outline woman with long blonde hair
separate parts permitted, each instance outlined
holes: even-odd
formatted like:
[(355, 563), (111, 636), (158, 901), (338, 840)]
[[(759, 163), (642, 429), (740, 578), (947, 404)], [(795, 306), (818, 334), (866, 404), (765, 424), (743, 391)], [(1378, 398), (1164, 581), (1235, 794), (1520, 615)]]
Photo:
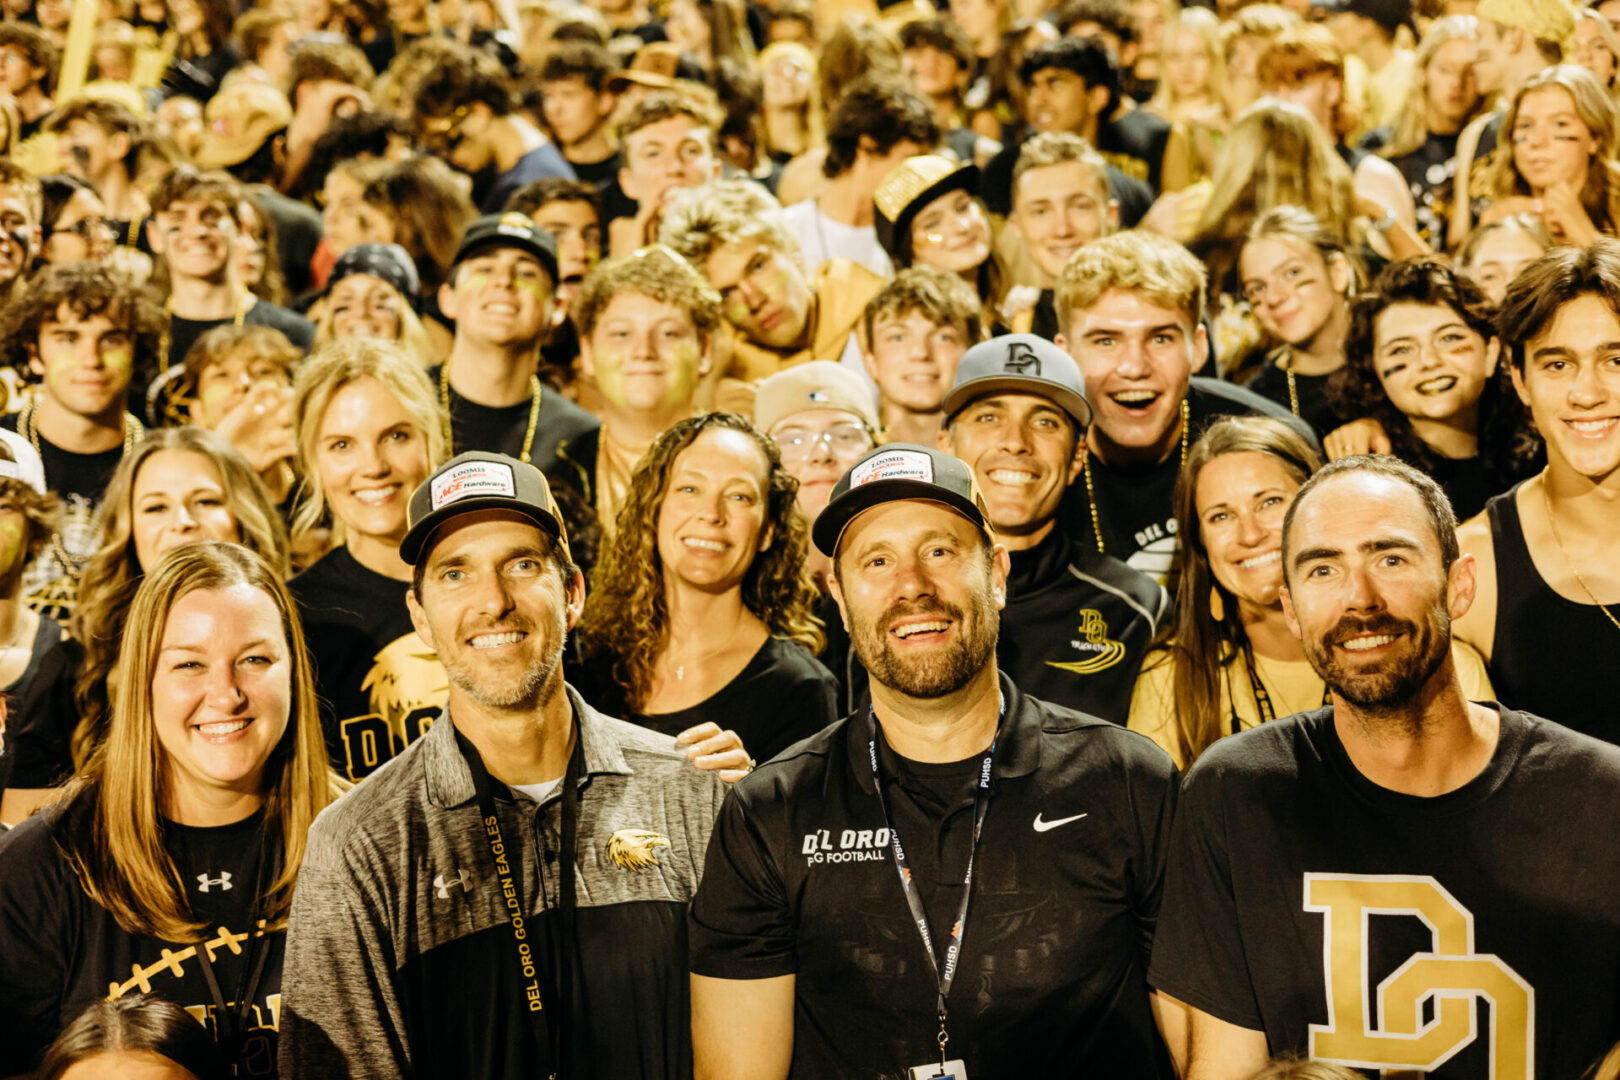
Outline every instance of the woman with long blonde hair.
[(131, 602), (144, 576), (173, 548), (210, 539), (243, 544), (283, 580), (289, 573), (288, 537), (274, 501), (257, 472), (238, 451), (213, 434), (198, 427), (158, 428), (125, 454), (108, 485), (98, 512), (99, 542), (80, 579), (80, 598), (67, 629), (84, 654), (72, 687), (77, 719), (71, 746), (74, 763), (82, 767), (105, 736), (116, 682), (115, 666), (128, 625)]
[(433, 386), (419, 362), (398, 343), (364, 338), (333, 342), (314, 351), (294, 382), (297, 470), (303, 479), (302, 498), (293, 518), (295, 536), (331, 518), (334, 548), (290, 582), (312, 649), (329, 754), (339, 775), (355, 781), (370, 773), (425, 731), (447, 698), (447, 681), (438, 660), (417, 641), (403, 598), (413, 573), (398, 551), (407, 528), (407, 508), (412, 493), (448, 455), (447, 424)]
[(208, 541), (170, 551), (144, 578), (131, 606), (107, 737), (50, 808), (15, 828), (0, 849), (0, 978), (0, 1073), (29, 1074), (46, 1045), (92, 1002), (145, 990), (210, 1015), (209, 1030), (242, 1073), (274, 1061), (286, 919), (312, 821), (340, 793), (325, 756), (302, 631), (280, 574), (240, 545)]
[(760, 52), (758, 60), (763, 83), (764, 152), (773, 160), (785, 165), (793, 157), (825, 145), (825, 113), (820, 93), (818, 62), (813, 52), (800, 43), (777, 41)]
[(1196, 128), (1223, 132), (1230, 119), (1224, 98), (1225, 62), (1220, 19), (1211, 11), (1197, 6), (1182, 9), (1165, 31), (1158, 88), (1145, 108), (1174, 123), (1193, 124)]

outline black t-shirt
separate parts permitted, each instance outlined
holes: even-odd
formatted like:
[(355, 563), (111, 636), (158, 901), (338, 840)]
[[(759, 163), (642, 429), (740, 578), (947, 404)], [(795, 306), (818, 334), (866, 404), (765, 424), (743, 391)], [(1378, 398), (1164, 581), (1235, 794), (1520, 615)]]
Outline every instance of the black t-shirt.
[[(980, 172), (979, 196), (990, 213), (1002, 216), (1010, 214), (1012, 207), (1012, 177), (1021, 149), (1021, 143), (1013, 143), (1006, 146), (993, 157)], [(1110, 161), (1106, 167), (1111, 196), (1119, 203), (1120, 228), (1133, 228), (1149, 210), (1154, 200), (1154, 190), (1147, 181), (1128, 174)], [(635, 211), (631, 202), (631, 215)]]
[(1311, 375), (1296, 373), (1293, 377), (1293, 392), (1291, 396), (1288, 375), (1275, 353), (1247, 384), (1248, 389), (1292, 412), (1293, 398), (1297, 396), (1298, 410), (1296, 414), (1306, 421), (1319, 436), (1325, 436), (1343, 423), (1330, 403), (1328, 389), (1332, 374)]
[(581, 162), (571, 159), (567, 159), (578, 179), (594, 186), (600, 191), (610, 182), (616, 179), (621, 166), (621, 153), (617, 150), (599, 162)]
[(288, 586), (298, 606), (314, 671), (327, 747), (333, 768), (342, 776), (357, 781), (381, 766), (430, 728), (448, 699), (448, 681), (435, 652), (416, 635), (405, 602), (409, 583), (392, 579), (359, 564), (346, 547), (338, 547), (293, 579)]
[(1135, 108), (1123, 115), (1099, 124), (1096, 142), (1096, 149), (1107, 161), (1138, 181), (1145, 182), (1155, 195), (1160, 191), (1163, 160), (1172, 129), (1170, 123), (1161, 117), (1142, 108)]
[[(1105, 465), (1093, 454), (1088, 462), (1103, 534), (1104, 553), (1126, 562), (1129, 566), (1161, 580), (1168, 574), (1177, 543), (1173, 496), (1180, 463), (1180, 447), (1173, 447), (1164, 461), (1142, 465)], [(1215, 418), (1226, 415), (1263, 415), (1285, 420), (1319, 448), (1321, 443), (1307, 425), (1287, 410), (1251, 391), (1216, 379), (1192, 377), (1188, 393), (1190, 425), (1186, 436), (1189, 446)], [(1071, 485), (1060, 508), (1060, 524), (1078, 543), (1096, 546), (1086, 484), (1082, 481)]]
[[(1001, 687), (1006, 713), (994, 763), (991, 798), (974, 866), (973, 893), (950, 1003), (950, 1056), (965, 1058), (968, 1076), (1081, 1076), (1147, 1078), (1172, 1075), (1151, 1018), (1143, 972), (1157, 914), (1160, 873), (1177, 781), (1168, 758), (1137, 733), (1027, 697), (1003, 675)], [(904, 1078), (907, 1068), (938, 1059), (937, 991), (897, 875), (869, 764), (866, 715), (859, 713), (791, 749), (734, 785), (715, 826), (691, 917), (691, 970), (708, 978), (747, 979), (796, 975), (793, 1075)], [(961, 874), (972, 821), (971, 797), (952, 768), (921, 773), (890, 761), (901, 784), (887, 788), (909, 858), (923, 860), (918, 874), (933, 925), (944, 926), (954, 913), (954, 893), (936, 884)]]
[(1155, 987), (1228, 1023), (1265, 1032), (1272, 1053), (1299, 1052), (1376, 1071), (1378, 1066), (1452, 1080), (1581, 1076), (1620, 1036), (1620, 861), (1615, 860), (1615, 808), (1620, 802), (1620, 750), (1528, 714), (1501, 709), (1499, 745), (1481, 774), (1454, 792), (1428, 799), (1376, 786), (1353, 766), (1335, 730), (1331, 705), (1220, 740), (1201, 757), (1186, 778), (1171, 849), (1150, 980)]
[(575, 684), (585, 700), (606, 714), (622, 718), (672, 737), (687, 729), (709, 721), (737, 732), (750, 756), (763, 763), (791, 745), (822, 730), (838, 718), (837, 681), (825, 667), (796, 642), (770, 636), (735, 679), (704, 701), (677, 712), (648, 715), (634, 712), (626, 706), (620, 689), (608, 676), (606, 663), (584, 666)]
[(1455, 200), (1456, 152), (1460, 132), (1448, 135), (1430, 134), (1424, 144), (1412, 153), (1389, 159), (1406, 181), (1413, 197), (1418, 235), (1436, 251), (1445, 251), (1447, 246), (1447, 230)]
[[(533, 404), (529, 398), (510, 406), (488, 406), (470, 401), (451, 388), (448, 393), (452, 428), (453, 454), (475, 450), (501, 453), (520, 458)], [(551, 387), (543, 385), (533, 439), (530, 445), (530, 462), (544, 471), (556, 465), (558, 446), (600, 426), (600, 420)], [(439, 384), (441, 367), (434, 367), (428, 372), (435, 385)]]
[[(248, 310), (243, 320), (246, 325), (266, 326), (282, 332), (294, 346), (306, 350), (313, 347), (315, 328), (309, 320), (294, 312), (263, 300), (256, 300)], [(170, 365), (183, 362), (192, 345), (208, 330), (231, 323), (233, 319), (194, 320), (171, 314), (169, 323), (170, 341), (167, 360)]]
[(81, 655), (63, 635), (62, 626), (43, 614), (31, 645), (30, 659), (25, 671), (3, 691), (7, 709), (4, 751), (0, 756), (0, 793), (9, 788), (38, 789), (53, 787), (72, 775), (71, 736), (78, 719), (72, 696), (73, 682)]
[(323, 235), (323, 223), (320, 214), (306, 204), (283, 195), (266, 185), (253, 185), (250, 189), (256, 203), (264, 214), (273, 220), (275, 226), (278, 264), (284, 276), (289, 296), (298, 296), (312, 287), (310, 264)]
[[(0, 838), (0, 1005), (0, 1075), (28, 1074), (55, 1036), (96, 1000), (147, 991), (208, 1018), (206, 1025), (217, 1038), (216, 1005), (192, 942), (178, 943), (130, 933), (87, 895), (58, 846), (58, 836), (87, 830), (82, 796), (67, 812), (53, 811), (33, 816)], [(280, 842), (266, 833), (262, 811), (232, 825), (204, 829), (163, 822), (163, 840), (193, 912), (205, 925), (212, 966), (226, 1003), (235, 1003), (247, 963), (269, 949), (248, 1017), (248, 1035), (237, 1061), (239, 1077), (276, 1076), (276, 1033), (279, 1023), (284, 932), (257, 932), (253, 909), (265, 845)]]

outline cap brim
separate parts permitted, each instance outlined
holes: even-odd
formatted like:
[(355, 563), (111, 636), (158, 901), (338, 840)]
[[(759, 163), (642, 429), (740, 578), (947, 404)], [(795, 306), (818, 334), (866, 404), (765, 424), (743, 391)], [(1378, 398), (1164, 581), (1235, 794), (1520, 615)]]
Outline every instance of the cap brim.
[(505, 496), (464, 498), (451, 502), (424, 517), (410, 528), (400, 545), (400, 556), (407, 564), (415, 566), (427, 547), (432, 534), (443, 524), (455, 517), (482, 510), (503, 510), (518, 514), (530, 519), (555, 540), (566, 543), (561, 522), (543, 508)]
[(609, 77), (604, 84), (604, 89), (610, 93), (620, 93), (630, 85), (639, 85), (653, 89), (672, 89), (676, 87), (678, 79), (653, 72), (641, 71), (621, 71)]
[(250, 158), (263, 144), (268, 136), (251, 141), (244, 139), (228, 141), (211, 138), (205, 139), (193, 156), (193, 163), (200, 168), (211, 169), (226, 168), (240, 164)]
[(557, 255), (543, 246), (505, 234), (493, 234), (476, 242), (469, 244), (457, 252), (452, 265), (458, 265), (477, 254), (491, 247), (514, 247), (529, 252), (541, 261), (550, 275), (553, 292), (559, 283), (559, 267)]
[(830, 558), (835, 558), (840, 541), (849, 524), (863, 512), (881, 504), (900, 501), (928, 502), (943, 506), (962, 515), (978, 527), (987, 536), (991, 535), (991, 529), (981, 510), (972, 500), (948, 491), (938, 485), (909, 479), (876, 480), (856, 488), (830, 503), (818, 516), (812, 528), (812, 538), (818, 550)]
[(943, 411), (947, 424), (959, 412), (976, 399), (1001, 391), (1032, 394), (1051, 400), (1073, 418), (1082, 434), (1090, 426), (1092, 411), (1088, 402), (1080, 395), (1050, 380), (1007, 374), (997, 374), (970, 380), (955, 387), (947, 394), (943, 402)]
[(944, 194), (956, 190), (964, 190), (976, 196), (978, 189), (979, 171), (976, 165), (969, 163), (943, 177), (917, 194), (904, 208), (894, 223), (891, 236), (892, 247), (887, 251), (893, 257), (899, 257), (904, 244), (908, 242), (911, 222), (930, 202)]

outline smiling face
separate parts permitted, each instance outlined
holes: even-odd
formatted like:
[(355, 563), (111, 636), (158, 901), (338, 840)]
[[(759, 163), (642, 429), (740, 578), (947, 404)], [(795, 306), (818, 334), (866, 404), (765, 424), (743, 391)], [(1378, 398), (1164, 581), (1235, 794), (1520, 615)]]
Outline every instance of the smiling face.
[(237, 228), (229, 207), (210, 198), (176, 201), (155, 214), (148, 231), (153, 250), (165, 257), (172, 271), (177, 275), (213, 281), (222, 279), (230, 266), (233, 248), (237, 240)]
[(1568, 185), (1579, 191), (1585, 183), (1589, 163), (1597, 148), (1597, 139), (1581, 120), (1570, 92), (1559, 86), (1545, 86), (1526, 92), (1520, 100), (1516, 117), (1510, 134), (1516, 169), (1533, 194), (1538, 194), (1555, 185)]
[(138, 565), (143, 573), (150, 572), (165, 553), (179, 546), (206, 540), (240, 542), (238, 522), (228, 503), (219, 470), (205, 454), (184, 450), (160, 450), (143, 460), (131, 489), (131, 532)]
[(790, 257), (759, 240), (750, 239), (720, 246), (710, 256), (704, 269), (709, 282), (722, 296), (724, 315), (744, 336), (765, 347), (783, 349), (791, 347), (804, 333), (813, 296), (809, 284), (800, 268)]
[(1065, 69), (1047, 68), (1034, 73), (1026, 91), (1025, 110), (1029, 123), (1038, 132), (1053, 131), (1086, 134), (1100, 106), (1081, 77)]
[(393, 392), (377, 379), (367, 376), (350, 382), (333, 394), (322, 416), (316, 435), (314, 457), (327, 501), (335, 517), (355, 534), (398, 544), (406, 532), (406, 513), (410, 494), (425, 480), (429, 472), (426, 440)]
[(740, 431), (716, 429), (703, 432), (673, 459), (656, 523), (657, 551), (664, 570), (666, 589), (677, 583), (716, 595), (740, 587), (755, 558), (773, 542), (766, 524), (770, 466), (755, 439)]
[(978, 269), (990, 255), (991, 238), (989, 221), (982, 206), (969, 192), (958, 190), (939, 196), (917, 213), (911, 222), (910, 237), (914, 263), (934, 267), (951, 273), (966, 274)]
[(689, 313), (677, 305), (637, 292), (618, 293), (600, 315), (589, 338), (580, 343), (583, 369), (593, 374), (604, 399), (619, 409), (654, 414), (688, 407), (700, 376), (708, 368), (708, 346), (700, 337)]
[(956, 57), (929, 44), (920, 43), (905, 50), (903, 58), (905, 70), (909, 73), (917, 92), (927, 97), (944, 98), (955, 94), (964, 74), (958, 65)]
[(1403, 481), (1384, 475), (1352, 471), (1317, 486), (1295, 512), (1288, 548), (1288, 590), (1283, 596), (1288, 625), (1300, 635), (1309, 662), (1333, 692), (1356, 707), (1372, 710), (1396, 707), (1413, 700), (1448, 659), (1451, 620), (1464, 614), (1472, 597), (1472, 561), (1460, 560), (1448, 572), (1442, 565), (1439, 540), (1416, 491)]
[(114, 322), (103, 312), (82, 319), (65, 303), (60, 306), (55, 318), (42, 322), (30, 366), (36, 375), (42, 375), (46, 393), (68, 411), (90, 419), (121, 413), (133, 369), (133, 339), (123, 324)]
[(1281, 550), (1283, 517), (1300, 484), (1277, 457), (1266, 453), (1243, 451), (1216, 456), (1200, 469), (1196, 483), (1195, 504), (1201, 538), (1215, 581), (1244, 604), (1257, 608), (1275, 608), (1284, 583)]
[(1584, 295), (1562, 304), (1543, 329), (1524, 344), (1524, 370), (1513, 369), (1514, 385), (1546, 441), (1549, 460), (1561, 463), (1578, 475), (1602, 481), (1620, 467), (1620, 317), (1600, 296)]
[(364, 338), (398, 340), (402, 326), (397, 294), (385, 281), (368, 274), (350, 274), (333, 286), (328, 299), (332, 333), (335, 339)]
[(550, 318), (554, 284), (548, 271), (536, 256), (516, 247), (485, 248), (460, 262), (452, 271), (452, 279), (439, 290), (441, 309), (456, 322), (456, 335), (500, 348), (529, 348), (539, 339)]
[(239, 347), (203, 369), (198, 376), (197, 401), (192, 410), (192, 422), (211, 430), (217, 427), (227, 413), (243, 401), (253, 387), (261, 383), (269, 383), (290, 389), (290, 378), (286, 368), (247, 347)]
[(166, 801), (170, 808), (221, 791), (261, 795), (265, 763), (286, 732), (290, 719), (292, 658), (282, 621), (272, 597), (252, 585), (240, 584), (223, 588), (192, 590), (173, 604), (164, 629), (151, 686), (154, 729), (161, 752)]
[(1073, 419), (1049, 399), (1032, 393), (998, 393), (971, 402), (954, 417), (942, 441), (953, 455), (972, 467), (996, 534), (1005, 538), (1010, 550), (1019, 550), (1036, 545), (1051, 532), (1063, 494), (1079, 475), (1084, 459), (1083, 442), (1077, 441)]
[(1495, 338), (1487, 342), (1447, 305), (1392, 304), (1377, 316), (1374, 326), (1373, 365), (1390, 403), (1408, 417), (1435, 420), (1449, 419), (1477, 404), (1486, 384), (1495, 371), (1498, 352)]
[(459, 694), (489, 709), (532, 711), (551, 701), (562, 687), (562, 652), (567, 632), (577, 623), (584, 597), (584, 581), (577, 573), (564, 582), (553, 557), (551, 540), (529, 519), (505, 510), (484, 510), (452, 518), (436, 532), (423, 569), (420, 598), (408, 591), (407, 606), (418, 634), (436, 652), (449, 678), (453, 704)]
[(1492, 230), (1475, 246), (1465, 270), (1495, 304), (1501, 303), (1512, 280), (1527, 266), (1543, 255), (1546, 249), (1532, 236), (1521, 228), (1509, 226)]
[(531, 219), (552, 237), (557, 246), (560, 279), (556, 292), (558, 301), (567, 304), (577, 296), (584, 278), (596, 264), (601, 254), (601, 231), (595, 207), (587, 201), (568, 199), (549, 202), (536, 209)]
[(1016, 182), (1011, 220), (1042, 271), (1055, 280), (1078, 248), (1112, 232), (1117, 222), (1117, 208), (1108, 191), (1105, 176), (1097, 177), (1089, 166), (1075, 160), (1029, 169)]
[(920, 310), (883, 313), (874, 319), (870, 351), (865, 353), (867, 369), (885, 402), (910, 412), (924, 414), (939, 412), (945, 397), (953, 384), (957, 366), (969, 343), (962, 329), (950, 323), (936, 323)]
[(828, 408), (813, 408), (790, 414), (776, 423), (769, 433), (777, 442), (784, 468), (799, 481), (796, 505), (811, 524), (825, 507), (838, 480), (859, 458), (874, 446), (872, 435), (858, 418), (849, 412)]
[(1008, 560), (1004, 549), (997, 547), (986, 557), (984, 536), (971, 521), (938, 504), (913, 500), (882, 503), (854, 517), (846, 528), (834, 559), (838, 572), (831, 586), (850, 633), (852, 646), (875, 683), (917, 700), (945, 697), (967, 686), (992, 661), (999, 631), (999, 613), (1005, 603)]
[(22, 190), (13, 185), (0, 184), (0, 288), (7, 288), (27, 269), (39, 245), (39, 225)]
[(1298, 346), (1311, 342), (1336, 315), (1343, 317), (1346, 291), (1349, 284), (1349, 267), (1341, 257), (1329, 262), (1312, 246), (1291, 238), (1265, 237), (1244, 244), (1239, 264), (1243, 293), (1263, 329), (1277, 342)]

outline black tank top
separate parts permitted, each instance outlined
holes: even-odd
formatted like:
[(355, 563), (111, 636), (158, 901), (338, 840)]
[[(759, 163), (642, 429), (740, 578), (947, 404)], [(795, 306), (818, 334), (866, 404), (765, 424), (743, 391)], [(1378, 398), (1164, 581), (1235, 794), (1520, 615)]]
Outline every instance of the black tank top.
[(1554, 591), (1537, 571), (1526, 544), (1516, 500), (1518, 486), (1486, 503), (1496, 562), (1497, 606), (1489, 672), (1498, 700), (1510, 707), (1528, 711), (1612, 743), (1620, 743), (1620, 712), (1613, 693), (1613, 676), (1620, 667), (1620, 632), (1596, 605), (1572, 601)]

